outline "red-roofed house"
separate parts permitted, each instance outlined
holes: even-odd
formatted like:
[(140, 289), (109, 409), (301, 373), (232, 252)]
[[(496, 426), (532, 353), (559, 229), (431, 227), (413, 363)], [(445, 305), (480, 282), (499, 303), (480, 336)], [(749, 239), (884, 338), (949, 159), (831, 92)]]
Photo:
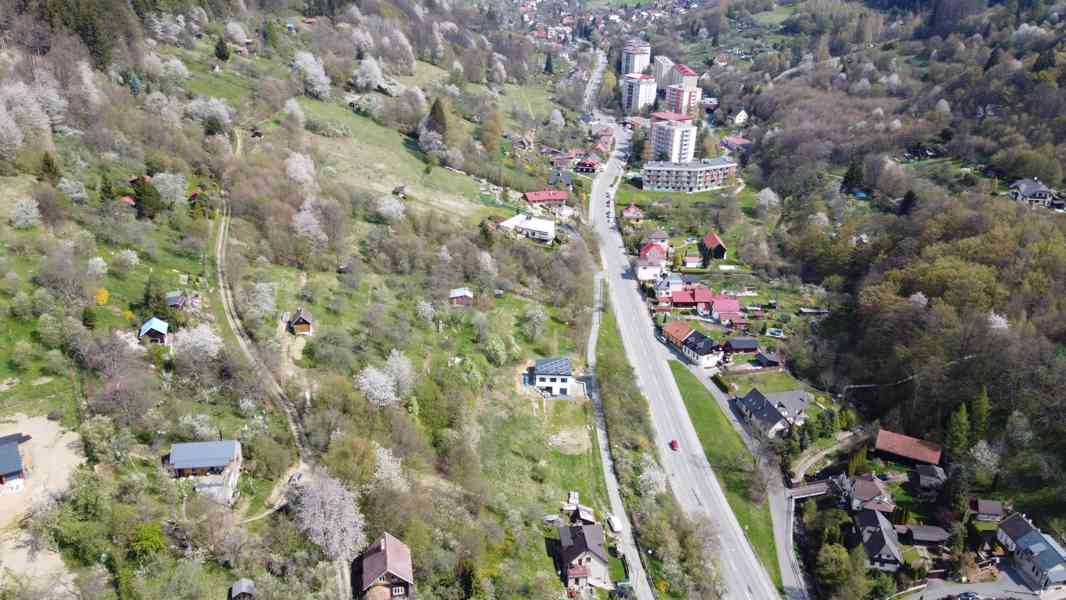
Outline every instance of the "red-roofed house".
[(693, 333), (693, 329), (682, 321), (672, 321), (663, 326), (662, 331), (667, 340), (676, 346), (681, 346), (686, 338)]
[(673, 308), (681, 310), (695, 310), (701, 314), (709, 314), (711, 309), (714, 296), (710, 289), (704, 285), (696, 283), (684, 286), (681, 290), (673, 291), (670, 297), (670, 302)]
[(548, 208), (559, 208), (566, 204), (570, 194), (564, 190), (543, 190), (541, 191), (527, 192), (525, 195), (528, 203)]
[(737, 299), (729, 296), (721, 295), (715, 295), (711, 301), (711, 317), (723, 324), (736, 322), (742, 318), (740, 303)]
[(414, 598), (414, 582), (411, 552), (404, 543), (386, 532), (379, 541), (369, 547), (352, 564), (353, 582), (361, 587), (356, 597), (366, 600), (408, 600)]
[(667, 260), (667, 251), (659, 244), (655, 242), (647, 242), (639, 249), (638, 258), (648, 260), (652, 260), (660, 262), (664, 267)]
[(727, 250), (721, 239), (713, 232), (708, 232), (702, 239), (700, 243), (700, 254), (704, 257), (705, 263), (713, 259), (722, 260), (726, 258)]
[(640, 225), (642, 223), (644, 216), (644, 211), (633, 203), (630, 203), (622, 212), (622, 218), (636, 225)]
[(875, 450), (881, 453), (919, 463), (938, 464), (940, 460), (942, 451), (941, 446), (935, 443), (881, 429), (878, 433), (875, 446)]

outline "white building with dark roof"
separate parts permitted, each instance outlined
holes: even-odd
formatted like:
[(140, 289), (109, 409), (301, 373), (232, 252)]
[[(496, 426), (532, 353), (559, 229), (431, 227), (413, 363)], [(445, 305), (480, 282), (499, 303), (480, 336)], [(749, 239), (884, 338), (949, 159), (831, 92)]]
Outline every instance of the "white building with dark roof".
[(533, 367), (531, 375), (534, 387), (553, 397), (574, 395), (578, 384), (573, 376), (571, 360), (566, 357), (553, 357), (549, 358), (537, 359)]
[(641, 74), (650, 65), (652, 48), (649, 43), (638, 39), (631, 39), (624, 45), (622, 53), (622, 69), (621, 73), (624, 75), (633, 74)]
[(723, 187), (735, 178), (738, 166), (734, 161), (721, 157), (684, 163), (678, 163), (659, 161), (649, 161), (644, 164), (642, 171), (643, 189), (651, 191), (667, 191), (693, 193), (707, 191)]
[(638, 113), (644, 109), (653, 105), (656, 97), (657, 87), (654, 78), (650, 75), (631, 73), (624, 76), (622, 82), (622, 109), (627, 114)]

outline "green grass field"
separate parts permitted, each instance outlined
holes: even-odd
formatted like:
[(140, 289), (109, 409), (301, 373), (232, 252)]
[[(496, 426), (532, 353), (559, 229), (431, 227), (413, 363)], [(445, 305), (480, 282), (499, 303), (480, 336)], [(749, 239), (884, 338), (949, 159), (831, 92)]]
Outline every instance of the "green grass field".
[(772, 523), (767, 502), (753, 503), (748, 496), (751, 456), (737, 432), (733, 428), (711, 394), (695, 376), (683, 365), (676, 361), (670, 361), (670, 365), (691, 419), (701, 441), (705, 453), (721, 484), (731, 508), (744, 529), (756, 552), (777, 586), (781, 587), (781, 576), (776, 554)]
[(789, 17), (795, 13), (796, 9), (794, 6), (777, 6), (774, 10), (758, 13), (752, 16), (755, 20), (764, 25), (776, 27), (786, 20)]
[(803, 388), (803, 384), (786, 372), (765, 372), (767, 373), (736, 375), (727, 375), (723, 378), (728, 382), (735, 385), (736, 395), (742, 396), (747, 394), (751, 389), (757, 387), (761, 391), (765, 393), (783, 392)]

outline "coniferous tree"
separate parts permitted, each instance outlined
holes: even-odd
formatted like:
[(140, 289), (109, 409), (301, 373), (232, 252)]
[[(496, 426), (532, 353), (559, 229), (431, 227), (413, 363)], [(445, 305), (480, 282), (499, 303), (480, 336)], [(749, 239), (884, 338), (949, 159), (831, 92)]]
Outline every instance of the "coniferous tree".
[(843, 180), (843, 186), (846, 191), (850, 192), (856, 190), (862, 185), (863, 179), (863, 173), (862, 166), (858, 160), (852, 160), (849, 164)]
[(918, 202), (917, 194), (912, 190), (908, 190), (904, 196), (898, 209), (898, 215), (905, 216), (910, 214), (916, 206)]
[(40, 175), (42, 180), (50, 183), (54, 185), (58, 182), (62, 175), (59, 167), (53, 156), (50, 152), (45, 152), (41, 161), (41, 170)]
[(139, 177), (133, 184), (134, 197), (136, 202), (137, 217), (140, 219), (152, 219), (164, 208), (159, 190), (145, 177)]
[(554, 74), (553, 59), (553, 54), (549, 53), (546, 58), (544, 69), (544, 72), (548, 74)]
[(979, 441), (985, 439), (987, 433), (990, 408), (990, 402), (987, 391), (987, 387), (982, 386), (981, 390), (971, 403), (970, 416), (971, 425), (970, 436), (971, 444)]
[(449, 119), (448, 110), (443, 100), (439, 97), (435, 99), (430, 111), (427, 126), (430, 130), (436, 132), (446, 139), (448, 135), (449, 127)]
[(222, 62), (228, 61), (230, 57), (230, 50), (223, 36), (219, 36), (216, 42), (214, 50), (215, 57)]
[(945, 447), (952, 460), (957, 461), (966, 453), (970, 446), (970, 421), (965, 403), (959, 405), (949, 420), (945, 441)]

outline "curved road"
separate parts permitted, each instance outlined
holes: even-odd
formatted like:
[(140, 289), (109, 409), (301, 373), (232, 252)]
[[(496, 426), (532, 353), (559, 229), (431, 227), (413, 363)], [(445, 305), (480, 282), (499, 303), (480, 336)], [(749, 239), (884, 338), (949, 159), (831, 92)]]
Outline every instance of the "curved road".
[[(590, 220), (600, 239), (600, 248), (612, 302), (627, 354), (637, 376), (638, 384), (648, 399), (661, 463), (666, 468), (673, 491), (683, 509), (690, 514), (708, 517), (716, 529), (720, 548), (719, 570), (724, 586), (724, 597), (733, 600), (769, 600), (781, 597), (770, 577), (756, 556), (738, 521), (729, 506), (722, 490), (705, 456), (667, 362), (671, 358), (669, 352), (654, 338), (652, 322), (631, 271), (620, 233), (611, 226), (601, 212), (607, 210), (607, 198), (614, 196), (613, 182), (623, 174), (621, 152), (628, 149), (630, 133), (614, 123), (616, 148), (602, 172), (593, 180), (590, 197)], [(677, 452), (668, 451), (667, 443), (672, 439), (678, 440), (682, 449)], [(600, 122), (612, 122), (607, 116), (598, 115)]]

